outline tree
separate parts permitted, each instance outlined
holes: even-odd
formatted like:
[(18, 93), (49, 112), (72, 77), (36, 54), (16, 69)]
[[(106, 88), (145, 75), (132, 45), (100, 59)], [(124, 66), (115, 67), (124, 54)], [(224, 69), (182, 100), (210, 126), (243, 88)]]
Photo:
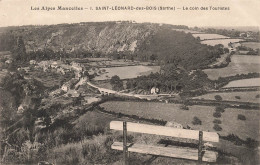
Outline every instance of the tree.
[(195, 125), (201, 125), (202, 123), (202, 122), (199, 118), (195, 116), (193, 119), (192, 124)]
[(115, 90), (117, 90), (118, 91), (123, 89), (123, 83), (119, 76), (115, 75), (113, 76), (112, 76), (110, 80), (110, 84), (112, 85), (112, 89)]
[(224, 52), (227, 53), (229, 53), (229, 49), (228, 48), (224, 48)]
[(157, 55), (153, 54), (150, 56), (150, 60), (153, 61), (157, 60), (158, 59)]
[(240, 120), (246, 120), (246, 117), (244, 115), (240, 114), (239, 113), (237, 119)]
[(18, 61), (21, 60), (25, 60), (26, 56), (26, 50), (23, 39), (20, 35), (17, 40), (17, 41), (16, 45), (14, 49), (13, 56), (14, 60)]

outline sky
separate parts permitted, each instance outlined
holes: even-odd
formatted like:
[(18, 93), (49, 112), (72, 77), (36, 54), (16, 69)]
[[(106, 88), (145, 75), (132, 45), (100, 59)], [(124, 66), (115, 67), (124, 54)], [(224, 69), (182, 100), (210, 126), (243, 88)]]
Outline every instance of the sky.
[[(161, 23), (192, 26), (260, 26), (260, 0), (0, 0), (0, 27), (9, 26), (34, 25), (44, 25), (64, 23), (93, 22), (129, 20), (133, 20), (137, 22), (146, 22)], [(166, 6), (181, 8), (174, 11), (112, 11), (103, 11), (95, 10), (98, 5), (98, 7), (107, 6), (132, 6), (136, 7), (157, 6), (155, 7)], [(60, 6), (69, 7), (79, 6), (78, 7), (88, 8), (92, 7), (94, 10), (72, 11), (61, 11), (55, 10), (53, 11), (31, 10), (31, 8), (43, 6), (54, 7)], [(209, 10), (205, 11), (201, 10), (181, 10), (185, 7), (211, 7), (209, 6), (218, 7), (228, 7), (231, 9), (226, 11), (214, 10)]]

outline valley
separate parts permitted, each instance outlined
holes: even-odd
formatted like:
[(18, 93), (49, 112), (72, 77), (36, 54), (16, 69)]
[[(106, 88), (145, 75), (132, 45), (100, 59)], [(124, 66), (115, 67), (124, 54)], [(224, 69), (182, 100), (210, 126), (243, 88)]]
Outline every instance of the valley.
[[(122, 153), (111, 149), (110, 145), (116, 140), (122, 140), (120, 133), (111, 131), (109, 127), (110, 121), (117, 120), (165, 126), (169, 123), (173, 128), (177, 125), (183, 129), (200, 130), (219, 133), (220, 143), (214, 145), (213, 150), (219, 152), (222, 157), (218, 157), (218, 163), (253, 164), (259, 161), (259, 114), (259, 91), (260, 83), (259, 76), (260, 60), (259, 55), (241, 54), (241, 45), (248, 47), (259, 53), (258, 42), (252, 41), (247, 37), (233, 36), (234, 31), (228, 31), (227, 36), (220, 33), (210, 33), (204, 29), (191, 28), (179, 25), (162, 25), (151, 23), (112, 22), (95, 23), (66, 24), (37, 27), (17, 27), (0, 35), (1, 64), (0, 62), (1, 98), (1, 150), (2, 162), (9, 163), (20, 163), (24, 164), (45, 161), (60, 164), (122, 164)], [(175, 139), (130, 133), (128, 138), (130, 142), (137, 142), (143, 144), (159, 144), (166, 139), (176, 143)], [(188, 160), (172, 159), (163, 157), (159, 157), (150, 164), (180, 164), (195, 163)], [(150, 155), (139, 156), (135, 154), (131, 154), (132, 163), (141, 164), (151, 157)], [(184, 141), (179, 145), (184, 145), (188, 141)]]

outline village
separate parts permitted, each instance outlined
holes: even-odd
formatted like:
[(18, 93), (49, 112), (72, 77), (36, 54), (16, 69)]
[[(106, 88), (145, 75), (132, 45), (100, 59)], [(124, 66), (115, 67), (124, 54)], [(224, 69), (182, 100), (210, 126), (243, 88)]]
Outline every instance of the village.
[[(197, 147), (202, 145), (196, 141), (203, 143), (203, 151), (207, 152), (204, 158), (200, 157), (201, 161), (226, 163), (235, 162), (256, 162), (257, 158), (252, 155), (259, 153), (259, 130), (258, 120), (259, 114), (259, 50), (254, 39), (256, 32), (247, 31), (241, 32), (235, 37), (210, 32), (201, 28), (180, 29), (164, 28), (163, 25), (143, 24), (147, 31), (141, 38), (147, 40), (142, 45), (137, 37), (130, 41), (117, 41), (108, 49), (100, 45), (100, 51), (104, 50), (117, 49), (109, 54), (103, 54), (97, 51), (90, 52), (76, 51), (78, 45), (73, 48), (69, 47), (67, 51), (51, 51), (47, 48), (26, 52), (22, 52), (23, 47), (17, 48), (19, 53), (8, 51), (1, 51), (1, 68), (0, 72), (2, 105), (1, 112), (5, 124), (3, 130), (1, 158), (2, 163), (15, 161), (24, 163), (47, 162), (51, 164), (82, 164), (86, 163), (103, 164), (102, 160), (109, 164), (122, 163), (122, 153), (123, 147), (122, 140), (123, 123), (127, 122), (129, 131), (128, 140), (134, 144), (130, 152), (144, 152), (145, 156), (131, 154), (129, 158), (139, 163), (154, 158), (150, 155), (160, 156), (152, 163), (165, 162), (162, 164), (187, 163), (194, 163), (181, 154), (183, 146), (194, 148), (187, 150), (197, 160)], [(55, 40), (66, 33), (59, 29), (50, 33), (45, 45), (52, 45)], [(139, 24), (128, 22), (118, 22), (114, 24), (105, 22), (104, 26), (125, 26), (134, 28)], [(29, 50), (36, 41), (26, 41), (18, 37), (17, 42), (24, 43), (24, 47)], [(170, 40), (158, 42), (153, 38), (144, 38), (151, 34), (157, 35)], [(166, 139), (161, 138), (163, 129), (176, 131), (181, 133), (168, 133)], [(190, 41), (183, 41), (192, 51), (179, 46), (183, 35)], [(170, 41), (182, 51), (172, 49), (171, 44), (163, 50), (155, 48), (167, 45)], [(170, 148), (176, 145), (180, 148), (174, 154), (174, 149), (160, 148), (166, 145)], [(202, 131), (208, 141), (202, 142), (199, 135)], [(169, 153), (178, 155), (179, 159), (169, 159), (164, 157), (172, 157)], [(135, 124), (147, 129), (147, 132), (136, 129)], [(164, 51), (175, 51), (173, 57), (168, 57), (169, 53)], [(253, 160), (241, 159), (243, 154), (248, 158), (251, 156)], [(98, 25), (91, 25), (91, 33)], [(88, 26), (87, 23), (80, 23), (80, 27)], [(182, 53), (187, 55), (192, 54), (189, 58), (183, 57)], [(159, 146), (161, 153), (157, 153), (157, 148), (152, 147)], [(226, 34), (234, 34), (232, 29)], [(181, 137), (188, 139), (184, 140), (177, 139)], [(64, 29), (69, 25), (61, 25)], [(152, 134), (153, 128), (157, 136)], [(135, 34), (139, 37), (138, 29)], [(186, 131), (190, 136), (186, 138)], [(243, 151), (250, 151), (246, 155)], [(177, 42), (175, 37), (180, 38)], [(152, 135), (141, 135), (147, 133)], [(147, 148), (147, 144), (152, 146)]]

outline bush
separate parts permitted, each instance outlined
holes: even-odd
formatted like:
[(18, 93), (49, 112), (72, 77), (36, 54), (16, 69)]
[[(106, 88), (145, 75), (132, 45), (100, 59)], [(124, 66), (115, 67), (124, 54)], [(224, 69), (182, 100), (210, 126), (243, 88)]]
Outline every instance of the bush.
[(241, 97), (239, 96), (235, 96), (236, 99), (241, 99)]
[(219, 112), (214, 112), (213, 115), (215, 118), (220, 118), (221, 117), (221, 113)]
[(195, 116), (193, 119), (192, 124), (195, 125), (201, 125), (202, 124), (201, 120), (197, 117)]
[(221, 113), (225, 112), (224, 107), (217, 106), (215, 110), (217, 111), (215, 112), (220, 112)]
[(221, 131), (222, 130), (221, 126), (217, 125), (219, 124), (214, 124), (214, 125), (213, 129), (217, 131)]
[(233, 134), (229, 134), (229, 135), (225, 137), (226, 136), (222, 137), (224, 140), (228, 140), (229, 141), (234, 142), (235, 145), (241, 145), (245, 142), (237, 136)]
[(188, 106), (182, 104), (181, 106), (180, 104), (180, 109), (185, 110), (189, 110)]
[(254, 97), (256, 98), (260, 98), (260, 95), (259, 94)]
[(220, 101), (222, 101), (222, 97), (219, 95), (215, 95), (215, 100)]
[(246, 145), (251, 148), (256, 148), (259, 144), (259, 142), (253, 139), (249, 138), (247, 138), (246, 141)]
[(213, 123), (216, 124), (221, 124), (222, 123), (221, 120), (217, 119), (214, 119)]
[(240, 120), (246, 120), (246, 117), (244, 115), (240, 114), (239, 113), (237, 119)]

